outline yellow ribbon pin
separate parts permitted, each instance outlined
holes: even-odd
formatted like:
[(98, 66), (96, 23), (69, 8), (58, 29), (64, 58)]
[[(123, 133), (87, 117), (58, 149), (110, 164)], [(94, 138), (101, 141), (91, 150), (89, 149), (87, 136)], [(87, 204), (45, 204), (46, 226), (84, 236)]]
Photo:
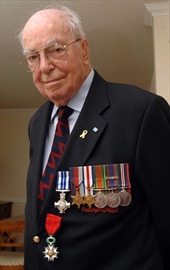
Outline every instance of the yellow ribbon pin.
[(87, 130), (84, 130), (80, 136), (80, 138), (84, 139), (88, 132)]

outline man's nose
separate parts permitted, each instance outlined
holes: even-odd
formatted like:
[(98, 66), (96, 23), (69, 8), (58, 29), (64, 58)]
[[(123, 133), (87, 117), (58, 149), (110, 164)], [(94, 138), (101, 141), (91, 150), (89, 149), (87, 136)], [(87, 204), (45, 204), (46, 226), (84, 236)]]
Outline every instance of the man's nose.
[(49, 70), (54, 69), (55, 66), (51, 60), (50, 62), (50, 60), (47, 54), (46, 54), (42, 51), (39, 56), (39, 62), (40, 60), (39, 66), (40, 64), (39, 68), (41, 71), (42, 72), (49, 72)]

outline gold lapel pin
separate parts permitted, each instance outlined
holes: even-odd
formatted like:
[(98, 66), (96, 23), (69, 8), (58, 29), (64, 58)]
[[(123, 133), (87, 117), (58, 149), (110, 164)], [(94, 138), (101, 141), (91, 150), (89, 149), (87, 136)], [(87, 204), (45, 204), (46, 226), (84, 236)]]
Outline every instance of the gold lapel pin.
[(84, 130), (80, 136), (80, 138), (84, 139), (88, 132), (87, 130)]

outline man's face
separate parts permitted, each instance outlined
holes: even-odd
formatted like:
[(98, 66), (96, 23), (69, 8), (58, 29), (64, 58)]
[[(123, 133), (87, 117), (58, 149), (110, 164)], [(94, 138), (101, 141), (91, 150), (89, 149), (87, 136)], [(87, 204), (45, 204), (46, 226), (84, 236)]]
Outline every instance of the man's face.
[[(50, 61), (44, 54), (44, 50), (40, 51), (40, 66), (38, 70), (32, 72), (33, 80), (35, 85), (41, 94), (56, 104), (58, 107), (62, 105), (66, 105), (69, 99), (71, 99), (78, 90), (81, 85), (90, 72), (91, 67), (89, 63), (89, 51), (88, 44), (85, 38), (81, 40), (76, 42), (67, 47), (67, 51), (68, 57), (64, 61), (55, 63)], [(30, 52), (36, 51), (41, 49), (49, 44), (52, 40), (57, 39), (60, 44), (64, 45), (74, 41), (75, 39), (72, 34), (68, 26), (65, 25), (63, 17), (63, 12), (56, 10), (43, 10), (33, 15), (26, 25), (23, 32), (23, 38), (24, 50)]]

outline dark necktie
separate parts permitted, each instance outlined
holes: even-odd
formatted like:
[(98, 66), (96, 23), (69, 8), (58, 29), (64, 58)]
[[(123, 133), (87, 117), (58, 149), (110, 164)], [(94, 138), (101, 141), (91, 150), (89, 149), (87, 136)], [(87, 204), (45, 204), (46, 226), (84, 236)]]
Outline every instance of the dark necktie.
[(66, 106), (65, 106), (58, 108), (58, 123), (57, 123), (51, 150), (47, 164), (42, 176), (39, 187), (38, 197), (39, 201), (39, 210), (41, 210), (43, 206), (44, 201), (47, 195), (49, 189), (53, 180), (54, 175), (55, 171), (66, 145), (67, 141), (69, 137), (69, 131), (68, 118), (72, 112), (74, 110)]

